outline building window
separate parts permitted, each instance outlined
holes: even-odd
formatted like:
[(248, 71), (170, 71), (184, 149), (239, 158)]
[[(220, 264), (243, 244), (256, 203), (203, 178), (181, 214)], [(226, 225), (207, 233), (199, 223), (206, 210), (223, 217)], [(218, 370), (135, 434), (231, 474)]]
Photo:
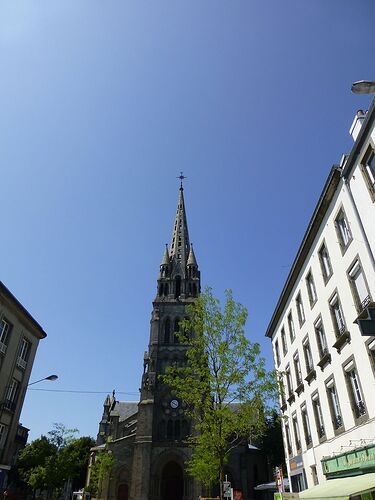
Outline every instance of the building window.
[(353, 411), (355, 418), (359, 418), (367, 413), (364, 399), (359, 379), (355, 365), (352, 359), (344, 368), (345, 373), (347, 382), (348, 389)]
[(5, 444), (7, 433), (7, 426), (3, 424), (0, 424), (0, 455), (2, 454), (1, 451), (2, 452), (5, 446)]
[(275, 354), (277, 366), (281, 365), (280, 364), (280, 360), (279, 345), (278, 340), (276, 340), (275, 345)]
[(301, 450), (301, 442), (299, 428), (296, 414), (295, 413), (292, 417), (293, 427), (295, 439), (295, 441), (297, 453)]
[(319, 483), (317, 474), (317, 470), (316, 465), (312, 465), (314, 466), (311, 466), (311, 470), (313, 481), (314, 486), (318, 485)]
[(13, 379), (8, 387), (6, 391), (5, 400), (3, 404), (4, 408), (11, 411), (15, 411), (16, 403), (18, 394), (19, 382), (15, 379)]
[(5, 354), (9, 339), (9, 335), (11, 327), (9, 322), (5, 319), (1, 319), (0, 326), (0, 353), (1, 353)]
[(369, 190), (371, 195), (374, 200), (375, 196), (375, 154), (373, 149), (370, 145), (364, 156), (361, 166), (364, 177)]
[(294, 341), (295, 337), (295, 332), (293, 319), (291, 311), (288, 315), (288, 321), (289, 333), (291, 341), (292, 342)]
[(325, 430), (322, 411), (320, 402), (318, 394), (316, 392), (316, 394), (312, 396), (313, 407), (316, 426), (319, 439), (322, 439), (325, 435)]
[(312, 273), (310, 271), (307, 276), (306, 279), (306, 283), (308, 294), (311, 309), (317, 301), (317, 297), (315, 285)]
[(286, 376), (288, 392), (288, 396), (289, 398), (293, 396), (293, 385), (291, 373), (289, 365), (288, 365), (285, 372)]
[(331, 299), (329, 303), (332, 320), (333, 325), (336, 337), (339, 338), (346, 330), (346, 326), (343, 313), (342, 308), (338, 294), (336, 292)]
[(23, 338), (20, 346), (19, 353), (17, 359), (17, 366), (20, 368), (25, 369), (27, 365), (28, 358), (30, 350), (31, 344), (26, 338)]
[(314, 369), (314, 365), (311, 351), (310, 344), (308, 339), (307, 337), (303, 344), (304, 357), (305, 361), (306, 369), (307, 374), (308, 374)]
[(357, 259), (348, 272), (349, 281), (358, 312), (362, 312), (365, 308), (371, 301), (371, 297), (369, 292), (364, 274), (360, 263), (358, 259)]
[(292, 454), (292, 450), (291, 441), (289, 425), (287, 424), (285, 424), (285, 434), (287, 445), (288, 454), (290, 455)]
[(319, 352), (320, 358), (323, 358), (327, 353), (328, 355), (328, 348), (323, 323), (321, 318), (320, 318), (315, 322), (314, 326), (316, 337)]
[(343, 420), (341, 411), (338, 397), (337, 392), (333, 378), (326, 383), (326, 387), (329, 404), (332, 420), (333, 426), (335, 430), (340, 429), (343, 425)]
[(350, 231), (349, 226), (344, 210), (341, 208), (335, 220), (335, 224), (336, 230), (338, 237), (341, 250), (344, 253), (347, 248), (352, 240), (351, 232)]
[(312, 441), (310, 425), (306, 406), (305, 404), (301, 409), (302, 422), (303, 426), (304, 433), (306, 446), (310, 445)]
[(293, 357), (294, 366), (296, 378), (297, 386), (301, 385), (302, 383), (302, 374), (300, 364), (299, 357), (298, 353), (295, 353), (295, 354)]
[(285, 356), (286, 355), (288, 350), (287, 345), (286, 336), (284, 326), (281, 330), (281, 339), (283, 351), (283, 355)]
[(302, 325), (305, 321), (305, 317), (302, 299), (300, 294), (299, 292), (296, 298), (296, 305), (299, 322), (299, 325), (302, 326)]
[(328, 282), (333, 273), (331, 264), (327, 248), (324, 243), (320, 248), (319, 253), (319, 258), (322, 272), (324, 281), (326, 283)]

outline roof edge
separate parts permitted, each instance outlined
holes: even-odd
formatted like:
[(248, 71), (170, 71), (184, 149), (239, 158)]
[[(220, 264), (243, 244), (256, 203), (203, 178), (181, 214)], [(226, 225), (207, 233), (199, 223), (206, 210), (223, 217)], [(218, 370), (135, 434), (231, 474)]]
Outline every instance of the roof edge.
[(334, 165), (331, 170), (322, 191), (299, 248), (281, 293), (272, 317), (266, 331), (265, 336), (272, 338), (272, 333), (277, 323), (286, 304), (289, 295), (294, 285), (302, 267), (309, 250), (331, 201), (335, 193), (341, 178), (341, 170), (339, 166)]
[(42, 327), (27, 310), (2, 282), (0, 280), (0, 292), (14, 304), (17, 308), (24, 316), (27, 320), (31, 322), (34, 328), (39, 334), (41, 338), (46, 338), (47, 334)]
[(358, 136), (353, 146), (350, 154), (343, 168), (342, 175), (344, 178), (348, 178), (356, 165), (357, 159), (361, 151), (363, 146), (366, 141), (370, 131), (374, 124), (375, 118), (375, 98), (374, 98), (369, 109), (366, 114), (366, 116), (363, 123)]

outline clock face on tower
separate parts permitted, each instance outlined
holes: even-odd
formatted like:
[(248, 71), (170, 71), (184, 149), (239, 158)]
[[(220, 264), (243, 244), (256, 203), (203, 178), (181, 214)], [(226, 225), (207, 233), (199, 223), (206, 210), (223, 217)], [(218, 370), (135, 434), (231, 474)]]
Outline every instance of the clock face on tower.
[(175, 399), (174, 399), (170, 401), (170, 407), (173, 409), (177, 409), (179, 405), (179, 402)]

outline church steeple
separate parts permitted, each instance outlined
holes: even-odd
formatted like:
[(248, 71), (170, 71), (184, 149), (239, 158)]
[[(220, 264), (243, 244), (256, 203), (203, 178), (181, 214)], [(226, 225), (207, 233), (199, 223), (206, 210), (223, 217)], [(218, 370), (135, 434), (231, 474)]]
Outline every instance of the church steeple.
[(179, 261), (184, 268), (187, 264), (187, 260), (189, 252), (189, 238), (184, 199), (182, 182), (179, 191), (179, 195), (174, 226), (173, 227), (170, 250), (170, 254), (171, 260)]
[(157, 300), (171, 300), (175, 299), (179, 300), (197, 297), (200, 290), (200, 275), (194, 252), (189, 240), (189, 236), (184, 198), (184, 191), (182, 183), (184, 177), (181, 172), (181, 184), (179, 190), (178, 200), (169, 253), (167, 246), (160, 265), (160, 269), (158, 281), (158, 291)]

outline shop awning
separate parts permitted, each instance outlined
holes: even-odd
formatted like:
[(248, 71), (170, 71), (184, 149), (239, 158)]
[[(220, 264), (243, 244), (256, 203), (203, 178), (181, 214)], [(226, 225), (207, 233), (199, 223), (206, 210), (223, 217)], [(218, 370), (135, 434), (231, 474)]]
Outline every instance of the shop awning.
[(352, 496), (367, 492), (375, 489), (375, 473), (370, 473), (368, 474), (328, 480), (321, 484), (309, 489), (300, 492), (298, 497), (302, 500), (322, 499), (327, 500), (348, 500), (350, 496)]

